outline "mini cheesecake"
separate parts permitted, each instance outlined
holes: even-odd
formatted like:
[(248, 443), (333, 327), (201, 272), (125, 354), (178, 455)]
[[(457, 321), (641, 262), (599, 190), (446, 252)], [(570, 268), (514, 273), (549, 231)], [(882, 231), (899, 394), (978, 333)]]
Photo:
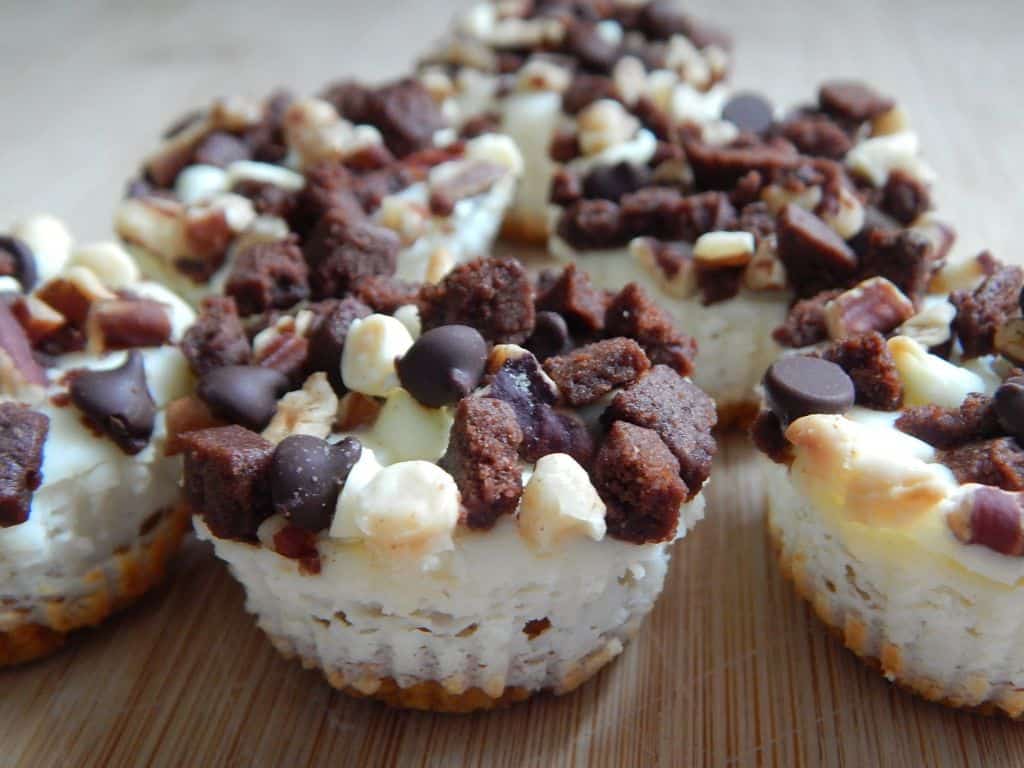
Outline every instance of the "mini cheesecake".
[(15, 225), (0, 241), (0, 543), (0, 666), (24, 662), (53, 652), (74, 629), (97, 624), (159, 582), (188, 525), (188, 514), (179, 497), (180, 460), (166, 455), (166, 406), (193, 386), (187, 363), (175, 345), (195, 317), (191, 309), (164, 287), (141, 280), (137, 266), (123, 248), (110, 242), (77, 247), (60, 221), (49, 216), (34, 216)]
[(444, 113), (468, 135), (494, 128), (514, 139), (525, 161), (524, 179), (505, 221), (504, 236), (541, 245), (547, 241), (549, 221), (547, 203), (554, 172), (567, 163), (578, 169), (626, 163), (647, 164), (656, 152), (657, 140), (645, 118), (662, 110), (676, 120), (707, 121), (718, 117), (726, 94), (720, 83), (728, 73), (730, 41), (725, 34), (689, 16), (672, 0), (641, 2), (614, 0), (610, 2), (565, 3), (549, 2), (478, 2), (459, 16), (449, 37), (422, 63), (419, 78), (443, 105)]
[(1019, 375), (1024, 356), (1021, 312), (1018, 302), (1024, 279), (1021, 267), (1001, 265), (986, 253), (956, 270), (944, 270), (939, 276), (961, 284), (947, 300), (953, 313), (931, 316), (925, 308), (910, 324), (933, 329), (932, 343), (898, 333), (868, 332), (800, 351), (775, 363), (764, 377), (766, 409), (754, 424), (754, 438), (763, 453), (770, 530), (783, 570), (825, 623), (857, 654), (879, 668), (887, 678), (930, 700), (1018, 717), (1024, 714), (1024, 666), (1014, 614), (1024, 599), (1024, 572), (1024, 380)]
[[(168, 130), (160, 147), (148, 158), (116, 211), (116, 231), (137, 257), (143, 270), (196, 305), (206, 296), (226, 294), (262, 309), (285, 308), (306, 297), (317, 299), (342, 292), (365, 275), (385, 276), (397, 281), (437, 281), (457, 263), (488, 253), (512, 197), (523, 166), (519, 152), (508, 138), (488, 133), (461, 140), (450, 127), (432, 97), (418, 81), (404, 80), (374, 89), (349, 82), (318, 97), (301, 98), (280, 92), (264, 100), (223, 99), (182, 119)], [(261, 250), (268, 243), (290, 243), (298, 256), (283, 274), (269, 275)], [(271, 295), (256, 295), (252, 283), (267, 280), (280, 284)], [(351, 270), (339, 271), (339, 252), (359, 253), (358, 263), (345, 259)]]
[[(518, 260), (495, 258), (460, 264), (438, 284), (424, 284), (409, 305), (375, 310), (353, 295), (299, 307), (258, 333), (251, 345), (230, 305), (209, 305), (183, 346), (200, 376), (196, 395), (175, 405), (174, 431), (185, 452), (185, 488), (199, 537), (208, 539), (247, 591), (247, 607), (281, 653), (321, 669), (333, 687), (402, 707), (459, 712), (492, 708), (544, 691), (570, 692), (620, 653), (660, 594), (672, 547), (704, 514), (703, 488), (714, 452), (715, 403), (685, 377), (692, 367), (692, 341), (635, 285), (611, 297), (594, 289), (571, 267), (536, 284)], [(259, 349), (300, 348), (308, 340), (302, 365), (253, 364)], [(589, 331), (580, 330), (578, 314), (589, 317)]]

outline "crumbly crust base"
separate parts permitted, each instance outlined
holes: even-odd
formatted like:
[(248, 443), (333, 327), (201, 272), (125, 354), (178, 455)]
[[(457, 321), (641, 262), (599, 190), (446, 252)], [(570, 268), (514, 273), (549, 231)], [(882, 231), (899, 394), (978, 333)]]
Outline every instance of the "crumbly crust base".
[(85, 575), (81, 581), (89, 586), (88, 590), (71, 598), (49, 597), (37, 603), (47, 617), (45, 623), (27, 621), (0, 633), (0, 667), (12, 666), (41, 658), (57, 651), (75, 630), (97, 625), (114, 613), (128, 606), (164, 579), (169, 561), (179, 548), (190, 519), (189, 511), (182, 503), (161, 512), (159, 521), (131, 547), (117, 554)]
[[(824, 589), (817, 588), (812, 574), (807, 570), (806, 559), (798, 552), (786, 554), (782, 531), (772, 523), (770, 518), (765, 521), (768, 537), (783, 576), (793, 584), (798, 595), (807, 601), (830, 632), (872, 669), (879, 672), (895, 685), (928, 701), (949, 707), (991, 716), (1003, 716), (1016, 720), (1024, 718), (1024, 692), (1007, 697), (1000, 701), (977, 701), (977, 696), (967, 701), (961, 692), (951, 690), (941, 682), (915, 673), (907, 669), (904, 648), (888, 640), (884, 632), (878, 632), (858, 617), (844, 611), (831, 593)], [(987, 691), (994, 685), (994, 681), (980, 678), (970, 686), (977, 692)], [(872, 648), (881, 648), (880, 654), (872, 653)]]

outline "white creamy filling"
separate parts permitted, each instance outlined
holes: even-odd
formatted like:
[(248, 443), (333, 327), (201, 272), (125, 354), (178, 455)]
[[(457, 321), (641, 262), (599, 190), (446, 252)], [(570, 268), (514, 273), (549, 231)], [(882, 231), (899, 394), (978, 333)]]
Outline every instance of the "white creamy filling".
[(550, 145), (562, 117), (561, 104), (562, 100), (561, 93), (545, 92), (512, 93), (501, 104), (502, 121), (500, 131), (514, 140), (524, 160), (524, 173), (509, 213), (514, 220), (544, 229), (551, 182), (556, 166), (550, 158)]

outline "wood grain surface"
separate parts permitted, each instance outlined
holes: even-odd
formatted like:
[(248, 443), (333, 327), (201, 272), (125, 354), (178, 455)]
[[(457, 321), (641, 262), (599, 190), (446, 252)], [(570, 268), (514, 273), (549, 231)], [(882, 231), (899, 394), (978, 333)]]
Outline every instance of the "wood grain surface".
[[(764, 538), (763, 504), (749, 446), (736, 437), (724, 444), (709, 493), (709, 518), (678, 546), (664, 595), (638, 638), (616, 662), (574, 695), (540, 698), (507, 711), (465, 718), (404, 713), (346, 698), (274, 652), (244, 612), (242, 592), (202, 545), (190, 542), (168, 586), (102, 629), (81, 634), (56, 658), (0, 674), (0, 766), (576, 766), (825, 765), (870, 766), (1024, 766), (1024, 726), (927, 705), (889, 686), (826, 634), (777, 574)], [(111, 209), (126, 177), (171, 117), (213, 96), (286, 85), (308, 91), (341, 74), (381, 78), (399, 73), (442, 28), (459, 2), (196, 2), (37, 2), (5, 0), (0, 7), (0, 224), (40, 208), (67, 216), (84, 239), (107, 236)], [(1017, 80), (1024, 64), (1019, 37), (1024, 8), (1019, 2), (899, 1), (750, 3), (705, 0), (692, 9), (733, 30), (737, 46), (736, 81), (790, 103), (809, 97), (824, 76), (864, 76), (907, 104), (931, 161), (940, 172), (939, 200), (944, 214), (958, 224), (965, 252), (989, 246), (1000, 257), (1019, 261), (1020, 179), (1024, 174), (1024, 106)]]

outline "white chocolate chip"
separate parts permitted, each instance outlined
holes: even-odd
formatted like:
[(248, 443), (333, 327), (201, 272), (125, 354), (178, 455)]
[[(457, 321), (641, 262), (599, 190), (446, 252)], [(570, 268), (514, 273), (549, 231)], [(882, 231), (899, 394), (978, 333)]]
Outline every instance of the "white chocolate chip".
[(373, 437), (387, 450), (389, 458), (395, 461), (425, 460), (436, 461), (446, 452), (453, 419), (450, 408), (427, 408), (415, 400), (407, 390), (398, 387), (389, 393), (373, 427)]
[(548, 91), (562, 94), (569, 86), (572, 76), (570, 72), (565, 68), (545, 59), (532, 58), (518, 71), (516, 89), (523, 92), (538, 91)]
[(935, 180), (935, 174), (918, 158), (919, 142), (917, 134), (910, 131), (903, 132), (866, 139), (853, 147), (846, 156), (846, 163), (853, 170), (868, 179), (874, 186), (879, 187), (884, 185), (891, 171), (898, 169), (904, 170), (925, 183), (930, 183)]
[(642, 61), (634, 56), (623, 56), (615, 65), (612, 73), (612, 77), (618, 93), (627, 105), (634, 106), (647, 89), (647, 80), (646, 69)]
[(54, 277), (61, 272), (70, 257), (73, 241), (71, 234), (61, 220), (49, 214), (37, 214), (25, 218), (15, 223), (9, 230), (9, 234), (25, 243), (33, 253), (39, 282), (44, 282)]
[(301, 434), (324, 438), (328, 437), (338, 411), (338, 399), (329, 382), (325, 373), (317, 372), (308, 377), (301, 390), (289, 392), (278, 403), (277, 410), (273, 418), (262, 434), (264, 438), (275, 444), (292, 434)]
[(636, 134), (640, 127), (638, 120), (629, 113), (619, 102), (608, 99), (601, 99), (590, 105), (580, 112), (577, 121), (579, 132), (579, 141), (582, 152), (588, 156), (599, 154), (605, 150), (628, 141)]
[(940, 293), (950, 293), (957, 289), (972, 290), (983, 281), (986, 275), (982, 264), (976, 257), (947, 263), (933, 276), (928, 288), (929, 292)]
[(925, 306), (918, 312), (896, 329), (896, 335), (909, 337), (926, 348), (936, 347), (948, 341), (951, 335), (951, 330), (950, 326), (956, 314), (956, 309), (950, 302), (944, 299), (930, 301), (926, 300)]
[(895, 336), (887, 342), (904, 387), (904, 402), (907, 407), (932, 404), (947, 408), (958, 408), (969, 393), (982, 393), (986, 391), (985, 381), (975, 373), (929, 353), (920, 343), (906, 336)]
[(703, 92), (686, 83), (679, 83), (670, 90), (668, 109), (672, 118), (677, 121), (690, 121), (702, 124), (720, 119), (726, 96), (724, 89), (716, 88)]
[(329, 535), (333, 538), (348, 540), (358, 540), (364, 537), (356, 522), (356, 514), (360, 505), (360, 497), (370, 482), (383, 468), (372, 449), (363, 446), (358, 460), (351, 470), (339, 495)]
[(386, 396), (391, 389), (399, 386), (395, 363), (396, 359), (405, 354), (413, 342), (412, 336), (403, 324), (395, 318), (387, 315), (374, 314), (365, 318), (356, 320), (350, 328), (343, 351), (341, 366), (343, 382), (348, 389), (372, 396)]
[(301, 190), (305, 185), (305, 180), (302, 175), (282, 166), (268, 163), (249, 161), (237, 161), (228, 166), (226, 174), (228, 188), (232, 188), (241, 182), (252, 182), (272, 185), (283, 189), (295, 191)]
[(413, 304), (399, 306), (392, 315), (406, 327), (414, 340), (420, 337), (422, 330), (422, 325), (418, 306)]
[(227, 191), (230, 187), (227, 173), (219, 167), (201, 164), (195, 164), (187, 167), (180, 172), (175, 181), (174, 191), (177, 198), (186, 205), (197, 203), (210, 197)]
[(697, 240), (694, 246), (693, 255), (700, 266), (711, 267), (737, 267), (746, 265), (751, 259), (755, 251), (755, 239), (752, 233), (742, 231), (716, 231), (703, 234)]
[(514, 176), (519, 176), (523, 173), (524, 162), (518, 147), (509, 137), (497, 134), (484, 134), (470, 140), (465, 147), (465, 158), (472, 160), (477, 160), (495, 164), (507, 168)]
[(701, 53), (688, 38), (683, 35), (672, 35), (665, 56), (666, 67), (679, 73), (684, 81), (698, 90), (705, 90), (711, 84), (711, 70)]
[(137, 282), (141, 279), (139, 270), (134, 260), (120, 244), (108, 241), (91, 244), (76, 249), (72, 254), (70, 261), (71, 265), (87, 267), (108, 287), (116, 289), (125, 287)]
[(606, 508), (584, 469), (571, 456), (556, 453), (543, 456), (536, 464), (534, 472), (524, 490), (517, 518), (520, 533), (530, 546), (539, 552), (548, 553), (564, 548), (567, 541), (578, 536), (585, 536), (599, 542), (606, 533), (605, 515)]

